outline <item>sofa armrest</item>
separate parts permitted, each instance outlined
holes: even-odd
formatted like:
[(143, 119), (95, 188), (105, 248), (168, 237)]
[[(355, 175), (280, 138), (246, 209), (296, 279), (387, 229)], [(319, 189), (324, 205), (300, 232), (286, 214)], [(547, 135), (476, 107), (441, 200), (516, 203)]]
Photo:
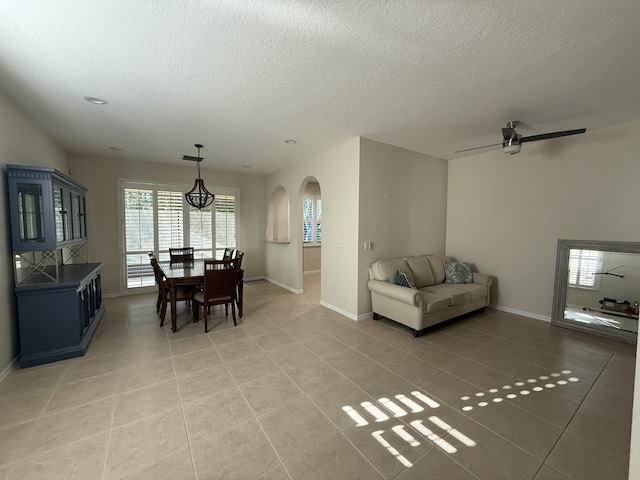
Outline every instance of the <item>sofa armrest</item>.
[(489, 287), (492, 285), (492, 277), (488, 275), (480, 273), (474, 272), (472, 273), (473, 277), (473, 283)]
[(420, 291), (415, 289), (409, 288), (384, 281), (376, 280), (368, 280), (368, 287), (371, 291), (379, 294), (410, 305), (417, 305), (420, 300)]

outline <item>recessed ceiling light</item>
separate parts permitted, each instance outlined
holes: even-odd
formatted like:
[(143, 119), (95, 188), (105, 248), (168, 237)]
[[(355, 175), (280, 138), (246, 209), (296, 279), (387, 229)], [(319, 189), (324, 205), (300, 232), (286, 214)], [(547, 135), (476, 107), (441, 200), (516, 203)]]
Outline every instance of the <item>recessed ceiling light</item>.
[(297, 142), (298, 141), (291, 139), (287, 139), (289, 140), (285, 140), (284, 143), (289, 144), (296, 144)]
[(251, 165), (242, 165), (242, 168), (249, 169), (253, 168), (252, 167)]
[(89, 102), (98, 105), (106, 105), (108, 102), (105, 100), (100, 98), (89, 96), (85, 96), (84, 99)]
[(118, 151), (122, 151), (123, 149), (119, 147), (111, 146), (108, 147), (109, 150)]

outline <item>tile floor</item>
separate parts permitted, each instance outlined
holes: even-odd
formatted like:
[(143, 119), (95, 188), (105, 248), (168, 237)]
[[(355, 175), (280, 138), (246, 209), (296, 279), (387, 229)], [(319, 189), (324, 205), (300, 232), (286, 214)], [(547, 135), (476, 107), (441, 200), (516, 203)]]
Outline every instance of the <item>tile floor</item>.
[(295, 295), (268, 283), (246, 285), (245, 316), (236, 327), (217, 310), (213, 331), (204, 335), (202, 323), (192, 324), (186, 306), (180, 305), (179, 332), (160, 327), (155, 311), (155, 294), (105, 300), (107, 315), (85, 357), (13, 372), (0, 385), (0, 479), (271, 479), (497, 479), (578, 480), (627, 478), (635, 354), (634, 346), (555, 327), (545, 323), (489, 309), (434, 328), (416, 340), (404, 328), (386, 320), (354, 322), (318, 305), (318, 275), (306, 276), (305, 294)]

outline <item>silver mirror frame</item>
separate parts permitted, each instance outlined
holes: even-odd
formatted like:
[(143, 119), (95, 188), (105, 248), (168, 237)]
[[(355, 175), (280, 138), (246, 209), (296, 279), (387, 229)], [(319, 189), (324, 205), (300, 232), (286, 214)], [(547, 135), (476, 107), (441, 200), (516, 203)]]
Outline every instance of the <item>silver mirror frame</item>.
[(556, 264), (554, 294), (551, 323), (555, 325), (585, 332), (634, 344), (637, 344), (637, 334), (610, 328), (602, 328), (569, 320), (564, 318), (566, 302), (569, 258), (570, 249), (595, 250), (620, 253), (633, 253), (640, 254), (640, 243), (634, 242), (598, 241), (582, 240), (560, 239), (558, 242)]

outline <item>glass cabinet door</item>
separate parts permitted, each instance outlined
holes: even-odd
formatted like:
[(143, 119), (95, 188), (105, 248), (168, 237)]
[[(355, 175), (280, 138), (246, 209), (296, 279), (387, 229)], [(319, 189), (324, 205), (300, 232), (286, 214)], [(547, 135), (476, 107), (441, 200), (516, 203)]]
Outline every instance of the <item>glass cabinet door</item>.
[(45, 233), (42, 184), (37, 183), (17, 183), (18, 209), (18, 216), (20, 241), (25, 243), (45, 241)]
[(56, 237), (57, 243), (66, 241), (65, 234), (65, 220), (63, 200), (63, 189), (61, 186), (54, 184), (53, 187), (54, 216), (55, 223)]
[(86, 237), (85, 208), (85, 197), (77, 192), (73, 192), (72, 197), (73, 232), (73, 239), (82, 239)]

